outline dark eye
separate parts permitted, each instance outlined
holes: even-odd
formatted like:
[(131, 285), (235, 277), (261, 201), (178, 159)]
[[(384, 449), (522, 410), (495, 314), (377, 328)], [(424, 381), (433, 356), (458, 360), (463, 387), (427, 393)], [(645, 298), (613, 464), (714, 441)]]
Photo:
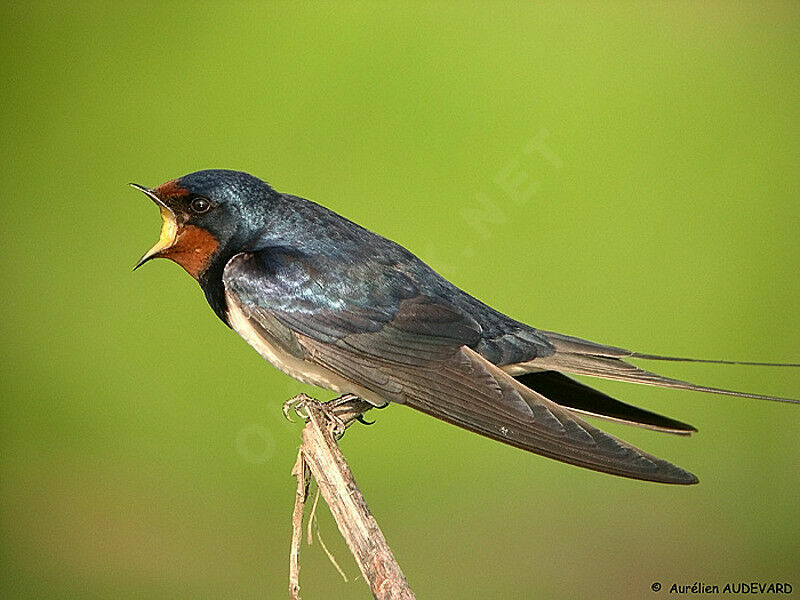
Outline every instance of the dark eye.
[(207, 212), (211, 208), (211, 204), (209, 200), (203, 197), (195, 197), (191, 203), (191, 208), (195, 213), (200, 214)]

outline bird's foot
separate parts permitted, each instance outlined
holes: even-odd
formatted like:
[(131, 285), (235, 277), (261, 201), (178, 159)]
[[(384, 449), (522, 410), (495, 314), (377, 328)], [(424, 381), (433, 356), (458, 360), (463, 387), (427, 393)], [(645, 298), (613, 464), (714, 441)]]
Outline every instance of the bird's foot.
[(290, 422), (294, 422), (290, 414), (293, 411), (305, 421), (309, 420), (308, 414), (303, 412), (304, 405), (311, 401), (316, 401), (305, 393), (301, 393), (284, 402), (282, 405), (282, 411), (285, 418)]
[(341, 438), (347, 428), (353, 423), (357, 421), (363, 424), (372, 424), (372, 422), (366, 421), (362, 416), (368, 411), (376, 406), (364, 400), (353, 394), (345, 394), (322, 405), (325, 412), (334, 424), (334, 434), (337, 438)]
[(363, 414), (368, 410), (374, 406), (355, 395), (349, 393), (322, 404), (321, 407), (326, 415), (332, 423), (332, 433), (338, 440), (343, 436), (346, 430), (353, 422), (358, 421), (364, 423)]
[(327, 402), (321, 403), (306, 394), (301, 393), (283, 403), (282, 411), (287, 420), (292, 421), (291, 411), (307, 421), (309, 417), (306, 407), (309, 403), (315, 403), (330, 423), (332, 433), (337, 439), (341, 438), (348, 427), (357, 421), (366, 425), (373, 424), (363, 418), (364, 413), (371, 409), (377, 407), (353, 394), (345, 394)]

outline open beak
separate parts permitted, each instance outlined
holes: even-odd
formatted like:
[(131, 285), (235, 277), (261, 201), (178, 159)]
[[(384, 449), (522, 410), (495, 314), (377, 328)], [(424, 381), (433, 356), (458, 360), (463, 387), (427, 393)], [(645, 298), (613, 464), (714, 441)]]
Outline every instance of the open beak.
[(161, 211), (162, 223), (160, 238), (152, 248), (141, 257), (134, 267), (135, 270), (150, 260), (157, 257), (164, 251), (175, 245), (178, 231), (178, 225), (175, 214), (159, 197), (152, 189), (134, 183), (130, 183), (131, 186), (141, 191), (155, 202)]

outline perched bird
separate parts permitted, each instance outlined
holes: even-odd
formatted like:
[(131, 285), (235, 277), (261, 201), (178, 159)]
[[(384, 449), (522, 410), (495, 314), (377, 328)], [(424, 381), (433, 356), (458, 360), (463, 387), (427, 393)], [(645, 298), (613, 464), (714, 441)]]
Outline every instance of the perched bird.
[(692, 474), (591, 426), (577, 415), (585, 414), (686, 436), (696, 430), (691, 425), (618, 401), (564, 374), (577, 374), (658, 386), (788, 402), (794, 400), (707, 387), (657, 375), (630, 364), (626, 359), (693, 360), (644, 354), (531, 327), (502, 314), (453, 285), (404, 248), (311, 201), (278, 192), (263, 181), (243, 172), (205, 169), (150, 189), (133, 183), (159, 206), (162, 219), (161, 239), (138, 261), (136, 268), (156, 257), (168, 258), (181, 266), (198, 281), (213, 311), (273, 365), (298, 380), (341, 393), (351, 393), (378, 406), (394, 401), (501, 442), (574, 465), (622, 476), (664, 483), (693, 484), (699, 480)]

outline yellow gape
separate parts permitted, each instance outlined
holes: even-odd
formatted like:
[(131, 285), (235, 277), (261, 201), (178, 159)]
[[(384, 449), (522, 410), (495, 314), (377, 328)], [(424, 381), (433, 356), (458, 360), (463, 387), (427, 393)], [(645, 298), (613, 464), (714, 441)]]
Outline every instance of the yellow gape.
[(175, 243), (178, 230), (178, 226), (174, 214), (167, 207), (159, 206), (162, 219), (162, 225), (159, 239), (156, 243), (141, 259), (140, 264), (148, 260), (163, 251), (171, 247)]

